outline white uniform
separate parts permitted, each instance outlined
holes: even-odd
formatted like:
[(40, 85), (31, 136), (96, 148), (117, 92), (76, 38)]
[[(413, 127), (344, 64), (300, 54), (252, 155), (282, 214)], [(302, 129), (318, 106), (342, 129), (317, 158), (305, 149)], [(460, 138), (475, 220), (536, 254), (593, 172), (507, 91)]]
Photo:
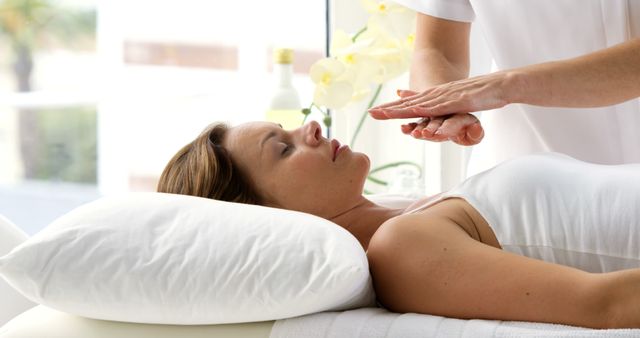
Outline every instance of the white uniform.
[(489, 170), (469, 178), (453, 189), (436, 197), (410, 212), (421, 210), (447, 198), (458, 197), (467, 201), (486, 219), (504, 250), (525, 256), (574, 267), (591, 272), (604, 272), (632, 268), (640, 268), (640, 164), (604, 165), (586, 163), (558, 153), (546, 153), (523, 156), (505, 162)]
[[(640, 0), (393, 0), (422, 13), (445, 19), (467, 22), (474, 21), (479, 25), (494, 59), (495, 71), (555, 60), (570, 58), (590, 53), (640, 36)], [(640, 162), (640, 99), (634, 99), (617, 105), (599, 108), (578, 109), (548, 108), (516, 104), (482, 114), (482, 123), (485, 130), (485, 138), (480, 144), (474, 147), (468, 169), (469, 176), (492, 167), (496, 164), (518, 155), (546, 151), (561, 152), (581, 160), (595, 163), (614, 164)]]

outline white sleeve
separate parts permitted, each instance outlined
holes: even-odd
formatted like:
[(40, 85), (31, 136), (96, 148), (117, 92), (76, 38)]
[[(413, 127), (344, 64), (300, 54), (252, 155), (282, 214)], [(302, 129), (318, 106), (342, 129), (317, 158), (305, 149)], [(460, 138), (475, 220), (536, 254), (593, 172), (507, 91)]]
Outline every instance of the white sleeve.
[(401, 5), (421, 13), (443, 19), (465, 22), (471, 22), (475, 19), (475, 14), (469, 0), (392, 0)]

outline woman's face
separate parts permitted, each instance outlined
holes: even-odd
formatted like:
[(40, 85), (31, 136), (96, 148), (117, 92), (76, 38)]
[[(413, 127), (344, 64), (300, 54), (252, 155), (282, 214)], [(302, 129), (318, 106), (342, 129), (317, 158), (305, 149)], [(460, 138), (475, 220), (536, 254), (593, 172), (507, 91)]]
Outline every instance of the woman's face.
[(329, 140), (323, 137), (320, 125), (316, 122), (310, 122), (297, 129), (288, 131), (284, 130), (277, 124), (265, 122), (252, 122), (233, 127), (226, 134), (223, 145), (229, 152), (234, 162), (243, 172), (247, 174), (259, 193), (265, 200), (265, 205), (310, 213), (325, 218), (330, 219), (354, 207), (362, 198), (362, 191), (370, 165), (368, 157), (362, 153), (352, 152), (347, 146), (339, 147), (338, 140)]

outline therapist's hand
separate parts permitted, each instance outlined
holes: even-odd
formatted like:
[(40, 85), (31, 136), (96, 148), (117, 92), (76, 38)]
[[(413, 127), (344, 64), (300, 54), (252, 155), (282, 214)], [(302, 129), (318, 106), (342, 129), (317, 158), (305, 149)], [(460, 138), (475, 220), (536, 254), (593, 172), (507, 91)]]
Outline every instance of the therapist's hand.
[(434, 117), (487, 110), (503, 107), (511, 101), (509, 97), (512, 93), (507, 92), (511, 87), (512, 77), (506, 72), (497, 72), (486, 75), (451, 82), (436, 86), (419, 93), (407, 91), (399, 91), (401, 99), (371, 108), (369, 112), (372, 117), (378, 119), (389, 119), (423, 117)]
[(475, 116), (468, 114), (456, 114), (448, 117), (424, 118), (414, 123), (405, 124), (401, 126), (402, 132), (415, 138), (425, 140), (437, 142), (447, 141), (451, 141), (464, 146), (469, 146), (477, 144), (484, 138), (484, 131), (480, 123)]
[[(431, 118), (423, 118), (416, 122), (401, 125), (402, 132), (415, 138), (429, 141), (440, 142), (449, 140), (460, 145), (469, 146), (474, 145), (480, 142), (484, 136), (484, 131), (478, 119), (473, 115), (466, 113), (462, 114), (456, 114)], [(407, 96), (416, 94), (411, 91), (399, 91), (399, 95), (403, 95)]]

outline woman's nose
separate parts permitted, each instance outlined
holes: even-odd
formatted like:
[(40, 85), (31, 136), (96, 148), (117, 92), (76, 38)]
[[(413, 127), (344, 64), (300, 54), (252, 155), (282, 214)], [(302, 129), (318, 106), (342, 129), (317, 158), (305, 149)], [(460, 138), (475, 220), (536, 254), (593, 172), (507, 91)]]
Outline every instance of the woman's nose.
[(304, 126), (304, 134), (305, 142), (310, 145), (314, 146), (318, 145), (321, 141), (322, 137), (322, 131), (321, 127), (319, 123), (315, 121), (311, 121)]

